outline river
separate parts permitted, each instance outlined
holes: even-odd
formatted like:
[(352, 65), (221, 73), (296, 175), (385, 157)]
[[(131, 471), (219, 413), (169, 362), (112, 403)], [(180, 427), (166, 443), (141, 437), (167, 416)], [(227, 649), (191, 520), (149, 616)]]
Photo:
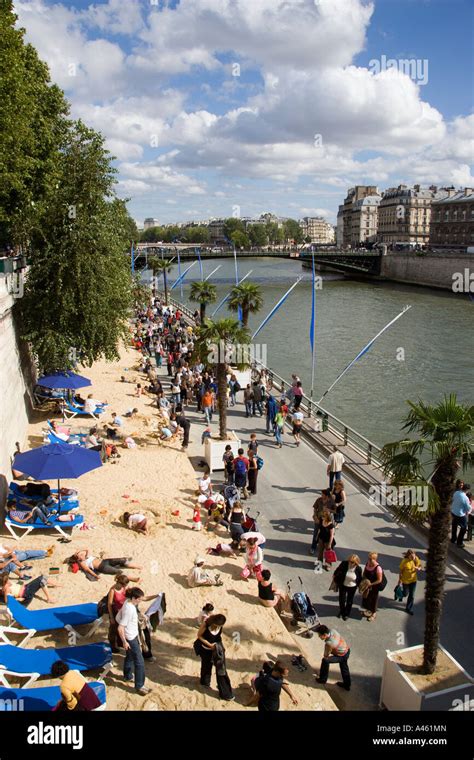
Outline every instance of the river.
[[(468, 296), (398, 284), (350, 281), (324, 274), (320, 289), (316, 289), (315, 361), (314, 400), (318, 400), (341, 371), (380, 330), (408, 304), (413, 307), (395, 323), (351, 369), (325, 398), (322, 406), (378, 445), (402, 437), (401, 423), (408, 411), (407, 400), (436, 403), (447, 393), (455, 393), (461, 403), (473, 403), (474, 304)], [(262, 286), (264, 305), (260, 313), (251, 316), (249, 326), (253, 331), (299, 275), (304, 277), (256, 340), (266, 345), (267, 365), (286, 380), (295, 372), (301, 377), (305, 393), (309, 396), (311, 381), (311, 354), (309, 336), (311, 313), (311, 271), (302, 268), (300, 261), (262, 258), (250, 260), (246, 258), (238, 262), (239, 278), (252, 270), (249, 280)], [(204, 278), (220, 263), (220, 269), (209, 279), (216, 285), (219, 301), (235, 282), (234, 261), (224, 260), (203, 261)], [(189, 302), (190, 280), (201, 277), (196, 263), (184, 280), (182, 300), (179, 286), (172, 291), (173, 297), (194, 308), (199, 308)], [(229, 312), (224, 305), (215, 318), (228, 316)], [(174, 282), (177, 276), (177, 267), (173, 267), (169, 282)], [(208, 314), (216, 307), (211, 305)]]

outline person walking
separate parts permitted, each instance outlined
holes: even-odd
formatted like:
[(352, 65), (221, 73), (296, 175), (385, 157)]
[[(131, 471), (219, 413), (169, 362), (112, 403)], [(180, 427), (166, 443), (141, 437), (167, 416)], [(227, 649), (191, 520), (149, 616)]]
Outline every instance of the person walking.
[(178, 405), (176, 409), (177, 414), (176, 421), (179, 427), (183, 428), (183, 437), (182, 450), (186, 450), (189, 444), (189, 440), (191, 424), (190, 420), (186, 417), (181, 405)]
[(366, 617), (368, 621), (374, 621), (376, 618), (379, 592), (383, 577), (383, 571), (378, 562), (378, 555), (375, 551), (368, 554), (368, 559), (363, 572), (363, 578), (369, 582), (368, 591), (364, 594), (362, 604), (363, 610), (362, 614)]
[(257, 455), (253, 450), (249, 449), (249, 456), (248, 460), (249, 464), (248, 475), (248, 487), (250, 494), (255, 495), (257, 494), (257, 482), (258, 472)]
[(293, 426), (292, 433), (294, 437), (296, 446), (299, 447), (301, 442), (301, 431), (304, 418), (303, 412), (295, 410), (292, 415), (292, 422)]
[(124, 677), (126, 681), (132, 681), (134, 674), (135, 689), (137, 693), (143, 696), (147, 695), (151, 690), (145, 686), (145, 669), (144, 660), (140, 643), (137, 606), (144, 597), (144, 593), (139, 587), (134, 587), (126, 591), (126, 601), (116, 616), (116, 621), (118, 624), (118, 632), (123, 644), (126, 655), (124, 663)]
[(233, 464), (234, 472), (234, 483), (237, 488), (242, 490), (242, 499), (248, 499), (247, 480), (247, 475), (249, 468), (249, 460), (244, 455), (244, 450), (240, 447), (238, 450), (238, 455), (234, 460)]
[(341, 453), (336, 445), (333, 445), (333, 451), (328, 459), (327, 472), (329, 479), (329, 489), (332, 491), (334, 480), (340, 480), (342, 473), (342, 468), (345, 461), (343, 454)]
[(324, 570), (328, 571), (331, 567), (331, 563), (327, 561), (325, 552), (331, 550), (334, 544), (334, 525), (332, 513), (328, 509), (324, 509), (320, 523), (318, 543), (318, 556), (314, 571), (319, 574), (321, 567), (321, 562)]
[(337, 685), (349, 692), (351, 687), (351, 678), (348, 663), (351, 650), (344, 638), (334, 629), (330, 629), (324, 625), (319, 625), (315, 630), (321, 640), (325, 642), (324, 654), (321, 663), (319, 676), (317, 678), (317, 682), (321, 684), (326, 684), (331, 663), (338, 663), (340, 668), (342, 682), (337, 682)]
[(350, 616), (355, 593), (362, 579), (362, 570), (360, 566), (360, 558), (355, 554), (351, 554), (347, 560), (341, 562), (334, 572), (333, 579), (338, 591), (339, 597), (339, 612), (338, 617), (347, 620)]
[(303, 397), (303, 390), (301, 381), (298, 380), (293, 388), (293, 411), (298, 411), (302, 401)]
[(282, 690), (286, 692), (295, 706), (299, 702), (293, 695), (287, 683), (284, 679), (288, 677), (289, 670), (281, 661), (277, 660), (273, 665), (271, 671), (266, 673), (261, 673), (256, 679), (254, 683), (255, 689), (259, 696), (258, 707), (258, 711), (263, 712), (279, 711), (280, 707), (280, 696)]
[(227, 444), (225, 447), (225, 450), (223, 456), (224, 467), (226, 475), (226, 481), (227, 485), (233, 485), (234, 481), (234, 472), (233, 468), (234, 456), (231, 445)]
[(335, 504), (335, 509), (334, 520), (336, 529), (344, 520), (345, 516), (346, 496), (343, 480), (335, 480), (331, 494)]
[(265, 403), (266, 417), (266, 433), (269, 433), (273, 431), (275, 422), (275, 417), (277, 413), (277, 403), (274, 397), (270, 394), (267, 398)]
[(455, 491), (452, 501), (451, 508), (452, 521), (451, 542), (461, 548), (464, 548), (464, 539), (468, 526), (468, 516), (471, 511), (471, 504), (467, 494), (470, 490), (470, 485), (464, 482), (461, 488)]
[(276, 440), (277, 444), (281, 449), (283, 445), (282, 438), (285, 420), (285, 416), (280, 409), (275, 415), (274, 422), (274, 433)]
[(414, 550), (410, 549), (405, 553), (404, 558), (401, 562), (399, 568), (399, 582), (403, 587), (403, 597), (407, 596), (406, 611), (408, 614), (413, 615), (414, 598), (417, 581), (417, 574), (422, 568), (421, 562)]
[(329, 489), (323, 489), (321, 492), (321, 496), (313, 503), (313, 520), (314, 524), (313, 535), (310, 551), (309, 553), (313, 556), (316, 554), (318, 546), (318, 541), (321, 521), (324, 511), (328, 510), (333, 513), (335, 509), (335, 505), (330, 493)]
[(210, 425), (212, 421), (213, 407), (213, 395), (209, 387), (205, 391), (202, 397), (201, 404), (201, 408), (205, 415), (207, 425)]
[(253, 391), (249, 383), (244, 390), (244, 399), (245, 409), (246, 415), (245, 413), (246, 418), (253, 416)]
[(262, 389), (257, 381), (253, 383), (252, 388), (253, 397), (252, 398), (252, 413), (255, 417), (257, 409), (260, 416), (263, 416), (263, 412), (262, 403), (263, 398)]
[(119, 649), (122, 645), (118, 630), (118, 624), (116, 618), (125, 603), (127, 587), (130, 581), (129, 577), (122, 573), (118, 573), (115, 577), (115, 583), (110, 589), (107, 595), (107, 609), (109, 617), (109, 622), (108, 639), (113, 653), (118, 653)]
[(209, 688), (211, 684), (211, 679), (213, 664), (216, 670), (216, 679), (220, 698), (226, 701), (231, 701), (235, 699), (229, 677), (227, 673), (225, 658), (225, 650), (222, 641), (222, 635), (223, 627), (226, 622), (226, 616), (219, 614), (211, 616), (204, 620), (199, 629), (195, 649), (201, 658), (201, 666), (200, 681), (201, 685)]

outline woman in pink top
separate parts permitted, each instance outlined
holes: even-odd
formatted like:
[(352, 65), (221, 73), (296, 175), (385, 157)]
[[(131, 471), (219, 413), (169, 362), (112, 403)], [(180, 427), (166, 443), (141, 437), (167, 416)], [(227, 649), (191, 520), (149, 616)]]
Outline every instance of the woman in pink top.
[(140, 579), (132, 579), (124, 574), (120, 573), (115, 576), (115, 583), (110, 589), (107, 596), (107, 606), (109, 617), (109, 624), (108, 639), (113, 653), (119, 652), (119, 647), (122, 646), (118, 631), (118, 624), (116, 621), (116, 616), (125, 603), (126, 595), (126, 590), (130, 580), (137, 583)]

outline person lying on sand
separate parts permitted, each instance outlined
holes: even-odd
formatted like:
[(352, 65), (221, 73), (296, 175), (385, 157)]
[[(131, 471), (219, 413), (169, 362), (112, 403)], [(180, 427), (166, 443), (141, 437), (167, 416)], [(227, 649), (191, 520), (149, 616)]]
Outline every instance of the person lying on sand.
[[(99, 580), (99, 574), (115, 575), (118, 570), (127, 569), (141, 569), (141, 566), (131, 564), (132, 558), (109, 558), (101, 559), (89, 554), (89, 549), (84, 549), (76, 552), (70, 557), (65, 560), (66, 564), (72, 565), (77, 564), (85, 573), (88, 579)], [(135, 582), (140, 579), (129, 579)]]
[(51, 581), (47, 576), (42, 575), (26, 584), (21, 580), (10, 580), (8, 573), (3, 573), (0, 579), (1, 598), (6, 604), (7, 596), (12, 596), (19, 601), (24, 603), (25, 608), (29, 605), (36, 594), (42, 589), (47, 603), (54, 604), (56, 600), (51, 597), (48, 592), (48, 587), (61, 587), (56, 583)]
[(148, 529), (147, 520), (146, 516), (138, 512), (132, 513), (125, 512), (122, 517), (122, 522), (130, 529), (148, 536)]

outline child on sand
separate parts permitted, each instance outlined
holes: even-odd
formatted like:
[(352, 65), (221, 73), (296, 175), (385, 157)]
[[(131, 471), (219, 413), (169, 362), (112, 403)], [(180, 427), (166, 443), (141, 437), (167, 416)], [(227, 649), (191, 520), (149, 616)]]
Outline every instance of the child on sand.
[(198, 616), (197, 621), (200, 627), (204, 621), (208, 619), (214, 610), (214, 605), (211, 603), (206, 603), (201, 610)]

